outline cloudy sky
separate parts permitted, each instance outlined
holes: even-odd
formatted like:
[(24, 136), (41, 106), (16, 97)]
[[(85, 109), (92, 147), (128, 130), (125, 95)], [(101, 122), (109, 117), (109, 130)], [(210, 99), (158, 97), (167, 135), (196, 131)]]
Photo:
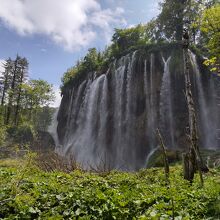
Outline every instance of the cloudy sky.
[(114, 28), (125, 28), (140, 23), (145, 23), (158, 14), (158, 2), (161, 0), (0, 0), (0, 62), (9, 57), (13, 58), (18, 54), (27, 58), (29, 62), (29, 72), (30, 78), (38, 79), (39, 78), (46, 80), (54, 85), (54, 87), (58, 90), (60, 83), (61, 78), (66, 69), (74, 65), (77, 59), (81, 58), (86, 52), (88, 48), (95, 47), (101, 50), (110, 42), (112, 32)]

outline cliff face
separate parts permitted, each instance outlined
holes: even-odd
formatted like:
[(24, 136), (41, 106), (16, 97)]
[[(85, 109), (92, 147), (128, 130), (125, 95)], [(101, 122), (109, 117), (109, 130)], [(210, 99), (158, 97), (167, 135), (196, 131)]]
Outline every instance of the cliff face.
[[(102, 163), (117, 169), (133, 170), (138, 169), (146, 165), (149, 154), (157, 148), (157, 139), (155, 135), (156, 128), (160, 128), (167, 147), (175, 149), (183, 149), (187, 147), (186, 135), (188, 122), (187, 115), (187, 108), (184, 93), (184, 83), (182, 50), (174, 48), (171, 50), (162, 50), (149, 53), (143, 50), (136, 51), (127, 55), (112, 63), (107, 72), (98, 76), (94, 73), (88, 74), (87, 79), (71, 88), (67, 88), (64, 92), (58, 115), (58, 125), (57, 130), (59, 142), (59, 146), (57, 150), (63, 154), (68, 155), (73, 154), (76, 159), (87, 167), (92, 166), (98, 166)], [(217, 148), (218, 144), (217, 129), (220, 128), (216, 96), (217, 96), (217, 79), (204, 71), (200, 72), (195, 55), (190, 52), (191, 62), (191, 72), (194, 98), (198, 114), (199, 128), (201, 139), (201, 147), (210, 148)]]

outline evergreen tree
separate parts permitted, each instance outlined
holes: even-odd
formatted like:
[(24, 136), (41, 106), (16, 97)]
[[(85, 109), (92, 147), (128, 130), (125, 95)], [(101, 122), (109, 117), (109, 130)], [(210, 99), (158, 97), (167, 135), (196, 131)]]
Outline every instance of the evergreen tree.
[(9, 89), (11, 80), (11, 76), (13, 65), (13, 60), (12, 62), (11, 58), (8, 58), (4, 64), (3, 67), (4, 67), (4, 71), (3, 71), (1, 76), (0, 78), (0, 82), (1, 98), (1, 106), (5, 106), (4, 105), (6, 101), (8, 89)]
[[(26, 58), (21, 58), (21, 57), (17, 55), (16, 59), (13, 61), (11, 61), (11, 66), (9, 74), (10, 76), (8, 84), (10, 85), (8, 89), (8, 98), (7, 109), (6, 120), (6, 124), (8, 124), (10, 123), (10, 119), (12, 119), (11, 115), (14, 113), (14, 120), (13, 120), (15, 125), (18, 124), (18, 114), (20, 107), (21, 95), (22, 89), (22, 84), (25, 80), (27, 76), (28, 64)], [(6, 78), (4, 80), (6, 83)]]
[(25, 81), (26, 81), (28, 72), (28, 62), (26, 58), (22, 58), (18, 60), (18, 69), (17, 78), (18, 82), (17, 83), (16, 93), (15, 95), (17, 96), (16, 100), (15, 117), (15, 121), (14, 119), (15, 125), (18, 125), (19, 117), (19, 111), (21, 107), (21, 103), (22, 93), (22, 86)]

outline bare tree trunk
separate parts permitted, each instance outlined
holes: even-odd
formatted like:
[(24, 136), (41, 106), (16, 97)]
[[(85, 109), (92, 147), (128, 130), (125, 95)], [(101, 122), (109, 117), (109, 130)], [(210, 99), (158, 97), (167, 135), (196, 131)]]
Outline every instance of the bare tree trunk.
[(164, 168), (166, 181), (169, 185), (169, 164), (168, 160), (165, 146), (160, 132), (158, 128), (157, 130), (157, 133), (160, 144), (161, 149), (163, 154), (164, 164)]
[(189, 152), (183, 155), (184, 169), (184, 178), (192, 182), (194, 177), (195, 172), (198, 170), (200, 175), (201, 182), (202, 186), (203, 184), (202, 170), (207, 171), (208, 171), (208, 168), (203, 164), (202, 158), (199, 151), (198, 142), (198, 138), (197, 125), (195, 107), (192, 95), (190, 78), (189, 69), (189, 60), (188, 45), (189, 43), (186, 38), (183, 44), (183, 51), (184, 65), (185, 87), (185, 94), (187, 103), (189, 119), (189, 136), (188, 136), (190, 143)]

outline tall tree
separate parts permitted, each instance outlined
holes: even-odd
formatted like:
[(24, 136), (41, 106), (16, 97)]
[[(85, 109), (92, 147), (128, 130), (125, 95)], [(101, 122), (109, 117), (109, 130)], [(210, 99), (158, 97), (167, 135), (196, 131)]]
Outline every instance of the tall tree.
[(157, 18), (157, 26), (164, 36), (165, 39), (170, 41), (175, 40), (180, 42), (182, 37), (184, 26), (189, 30), (189, 34), (192, 42), (196, 43), (196, 37), (200, 35), (201, 15), (206, 8), (210, 7), (215, 4), (215, 0), (165, 0), (160, 3), (161, 11)]
[(183, 30), (184, 22), (184, 15), (187, 5), (189, 2), (189, 0), (164, 0), (160, 5), (162, 10), (158, 17), (160, 27), (164, 34), (167, 39), (181, 41), (182, 39)]
[(13, 61), (12, 74), (11, 72), (12, 76), (12, 77), (10, 85), (12, 86), (10, 86), (9, 95), (7, 111), (6, 120), (6, 124), (9, 124), (10, 119), (13, 109), (13, 105), (14, 101), (15, 91), (17, 79), (17, 74), (19, 70), (18, 67), (18, 63), (19, 59), (21, 59), (17, 54), (17, 56), (14, 62)]
[(16, 126), (18, 123), (20, 104), (22, 96), (22, 85), (25, 81), (27, 76), (28, 67), (28, 63), (26, 59), (27, 58), (21, 58), (21, 57), (17, 55), (16, 59), (12, 60), (11, 58), (7, 59), (4, 65), (4, 70), (0, 79), (1, 102), (1, 110), (5, 109), (4, 117), (5, 119), (5, 123), (8, 124), (12, 118), (12, 113), (13, 115), (13, 122)]
[(23, 85), (24, 95), (25, 97), (24, 104), (26, 107), (26, 111), (28, 108), (29, 112), (29, 116), (30, 120), (34, 120), (34, 119), (42, 107), (47, 106), (53, 101), (55, 97), (52, 86), (48, 82), (38, 79), (40, 80), (31, 80), (27, 83)]
[(202, 16), (201, 30), (204, 35), (204, 41), (206, 42), (206, 46), (208, 50), (208, 54), (210, 58), (204, 63), (213, 67), (212, 70), (214, 71), (218, 71), (220, 74), (220, 4), (217, 4), (205, 10)]
[(112, 38), (112, 42), (113, 42), (112, 46), (113, 54), (119, 54), (122, 52), (123, 52), (132, 47), (143, 45), (150, 41), (149, 30), (149, 26), (140, 24), (135, 27), (133, 27), (126, 29), (115, 29), (115, 32)]
[(7, 92), (10, 86), (10, 82), (11, 76), (13, 65), (13, 61), (10, 59), (12, 58), (8, 58), (4, 64), (3, 67), (4, 67), (4, 71), (2, 72), (2, 76), (0, 78), (1, 97), (1, 106), (3, 107), (6, 101), (6, 98)]
[(19, 111), (21, 107), (20, 104), (22, 96), (22, 86), (25, 81), (26, 81), (28, 69), (28, 62), (26, 58), (22, 58), (18, 60), (18, 69), (17, 78), (18, 80), (17, 85), (17, 89), (16, 93), (17, 93), (16, 103), (15, 116), (15, 121), (14, 119), (15, 125), (18, 125), (19, 117)]

